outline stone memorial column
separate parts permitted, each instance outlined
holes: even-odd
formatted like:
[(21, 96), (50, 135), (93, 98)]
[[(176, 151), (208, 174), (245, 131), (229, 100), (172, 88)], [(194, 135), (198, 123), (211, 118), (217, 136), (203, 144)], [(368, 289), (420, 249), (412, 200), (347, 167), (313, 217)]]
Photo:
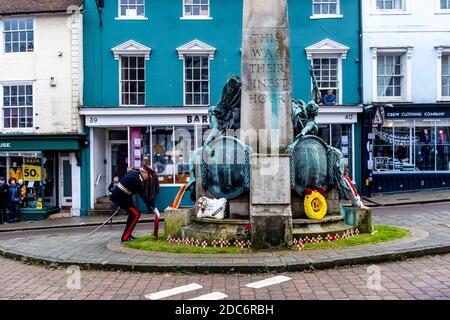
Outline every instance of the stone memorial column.
[[(242, 82), (241, 113), (241, 126), (242, 140), (246, 139), (252, 147), (254, 153), (251, 159), (250, 213), (252, 228), (252, 246), (257, 249), (286, 246), (290, 245), (292, 241), (292, 223), (290, 177), (290, 159), (286, 154), (286, 149), (293, 139), (293, 132), (291, 118), (291, 76), (287, 0), (244, 0), (242, 58), (241, 74)], [(256, 139), (248, 139), (256, 132)]]

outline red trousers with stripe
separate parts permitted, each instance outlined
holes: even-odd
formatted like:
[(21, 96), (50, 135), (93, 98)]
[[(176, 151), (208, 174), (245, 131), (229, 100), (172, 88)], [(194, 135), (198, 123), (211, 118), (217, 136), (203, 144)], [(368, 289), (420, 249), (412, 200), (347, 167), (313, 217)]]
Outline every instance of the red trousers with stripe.
[(121, 241), (127, 241), (131, 235), (140, 217), (140, 214), (136, 208), (133, 200), (132, 196), (127, 195), (116, 188), (110, 197), (111, 201), (120, 206), (124, 210), (128, 213), (128, 217), (125, 229), (122, 236)]
[(127, 211), (128, 215), (128, 217), (125, 229), (121, 239), (123, 241), (127, 241), (131, 235), (140, 217), (140, 214), (134, 206), (124, 209), (126, 208), (122, 208)]

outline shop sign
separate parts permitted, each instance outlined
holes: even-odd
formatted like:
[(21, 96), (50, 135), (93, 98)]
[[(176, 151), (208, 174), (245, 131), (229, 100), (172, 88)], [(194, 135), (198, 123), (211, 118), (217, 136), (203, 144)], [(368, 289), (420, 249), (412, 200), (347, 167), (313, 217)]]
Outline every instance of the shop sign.
[(0, 149), (8, 149), (12, 148), (12, 144), (10, 143), (0, 142)]
[(401, 108), (395, 108), (388, 110), (385, 109), (386, 118), (396, 119), (407, 118), (450, 118), (450, 108), (438, 108), (434, 107), (422, 106), (423, 107)]
[(40, 166), (30, 165), (24, 164), (22, 168), (23, 168), (23, 172), (24, 180), (29, 181), (40, 181), (41, 179), (41, 168)]
[(29, 181), (40, 181), (41, 179), (41, 172), (40, 159), (38, 158), (24, 158), (24, 163), (22, 167), (23, 174), (24, 178), (24, 180)]
[(205, 115), (187, 115), (187, 123), (190, 124), (209, 124), (209, 116)]

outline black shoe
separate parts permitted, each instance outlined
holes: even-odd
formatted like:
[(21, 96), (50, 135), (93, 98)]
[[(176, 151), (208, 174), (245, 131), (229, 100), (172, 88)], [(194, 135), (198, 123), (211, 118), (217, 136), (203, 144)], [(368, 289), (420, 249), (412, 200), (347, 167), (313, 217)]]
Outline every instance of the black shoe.
[(127, 240), (123, 240), (122, 238), (121, 242), (132, 242), (136, 239), (132, 236), (130, 236)]

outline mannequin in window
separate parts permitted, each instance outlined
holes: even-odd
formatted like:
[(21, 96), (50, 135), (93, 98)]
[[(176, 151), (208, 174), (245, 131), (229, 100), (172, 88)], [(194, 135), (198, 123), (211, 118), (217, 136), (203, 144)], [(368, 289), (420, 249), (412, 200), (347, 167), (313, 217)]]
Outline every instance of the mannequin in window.
[(423, 160), (423, 170), (427, 170), (430, 169), (430, 157), (431, 145), (430, 147), (431, 139), (429, 133), (427, 129), (424, 129), (424, 132), (420, 140), (422, 144), (420, 154)]
[(446, 162), (446, 143), (445, 134), (443, 130), (439, 130), (437, 140), (437, 153), (438, 159), (437, 166), (437, 170), (446, 170), (447, 165)]
[(17, 162), (14, 162), (13, 161), (12, 166), (9, 170), (9, 179), (13, 179), (13, 178), (17, 181), (23, 179), (23, 175), (21, 167), (19, 167), (17, 166)]

